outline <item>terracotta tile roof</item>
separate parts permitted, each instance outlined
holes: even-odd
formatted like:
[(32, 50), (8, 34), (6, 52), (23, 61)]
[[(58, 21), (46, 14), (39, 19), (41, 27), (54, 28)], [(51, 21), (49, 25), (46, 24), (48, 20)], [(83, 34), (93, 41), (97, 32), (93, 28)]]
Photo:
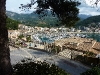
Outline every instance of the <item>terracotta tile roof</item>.
[(72, 38), (68, 38), (57, 40), (55, 42), (56, 45), (58, 45), (62, 46), (66, 44), (68, 45), (70, 43), (76, 43), (78, 47), (79, 44), (79, 46), (83, 43), (89, 43), (90, 45), (91, 41), (91, 40), (84, 38), (74, 37)]
[(98, 42), (96, 42), (94, 46), (92, 48), (100, 51), (100, 43)]
[(92, 47), (90, 50), (92, 52), (96, 54), (100, 54), (100, 42), (96, 42)]
[[(93, 40), (93, 39), (87, 39), (87, 38), (66, 38), (66, 39), (60, 39), (60, 40), (55, 41), (55, 43), (56, 45), (62, 46), (70, 48), (77, 50), (77, 51), (90, 51), (96, 54), (99, 54), (100, 53), (100, 43), (99, 42), (96, 42), (96, 40)], [(72, 43), (74, 43), (72, 44)], [(75, 45), (75, 44), (77, 44)], [(73, 44), (74, 44), (74, 45)]]
[(100, 54), (100, 51), (96, 50), (92, 48), (90, 51), (96, 54)]
[(79, 44), (77, 47), (78, 50), (87, 51), (89, 51), (91, 49), (92, 45), (92, 43), (81, 43), (83, 44)]
[(12, 32), (16, 31), (14, 30), (8, 30), (9, 33)]

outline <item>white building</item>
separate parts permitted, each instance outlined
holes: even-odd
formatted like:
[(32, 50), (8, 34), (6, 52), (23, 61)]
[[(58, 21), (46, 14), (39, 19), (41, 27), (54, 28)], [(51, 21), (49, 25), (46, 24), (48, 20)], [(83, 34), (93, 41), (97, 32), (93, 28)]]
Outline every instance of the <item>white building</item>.
[(17, 39), (20, 34), (20, 31), (16, 30), (8, 30), (8, 38), (15, 39)]

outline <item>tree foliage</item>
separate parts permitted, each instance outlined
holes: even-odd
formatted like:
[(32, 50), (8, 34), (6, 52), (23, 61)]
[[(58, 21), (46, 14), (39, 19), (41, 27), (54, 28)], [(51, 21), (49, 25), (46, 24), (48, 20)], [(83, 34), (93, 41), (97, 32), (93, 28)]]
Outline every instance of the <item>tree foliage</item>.
[(97, 67), (95, 67), (91, 69), (86, 71), (87, 72), (84, 72), (80, 75), (100, 75), (100, 69)]
[(18, 36), (18, 39), (21, 39), (25, 36), (22, 34)]
[[(27, 62), (24, 60), (22, 61), (25, 63), (19, 63), (13, 66), (14, 70), (14, 73), (12, 74), (17, 75), (70, 75), (63, 70), (53, 64), (49, 64), (45, 62), (43, 62), (37, 61), (37, 63), (30, 61), (32, 62)], [(28, 59), (28, 61), (29, 61), (29, 60)]]
[(29, 34), (26, 38), (27, 42), (31, 42), (31, 36)]
[(37, 4), (36, 13), (40, 15), (40, 18), (46, 16), (47, 16), (48, 10), (47, 12), (48, 8), (50, 10), (52, 15), (58, 17), (58, 18), (61, 22), (63, 25), (68, 26), (73, 26), (79, 19), (77, 16), (79, 12), (79, 9), (76, 7), (80, 5), (81, 4), (77, 1), (73, 0), (35, 0), (37, 1), (31, 0), (31, 3), (26, 5), (21, 4), (21, 7), (19, 7), (23, 9), (26, 8), (24, 9), (28, 8), (28, 9), (32, 7), (32, 4), (33, 6), (36, 2)]
[(19, 28), (18, 27), (19, 22), (11, 19), (9, 18), (7, 18), (6, 23), (6, 25), (7, 29), (11, 30), (15, 30)]

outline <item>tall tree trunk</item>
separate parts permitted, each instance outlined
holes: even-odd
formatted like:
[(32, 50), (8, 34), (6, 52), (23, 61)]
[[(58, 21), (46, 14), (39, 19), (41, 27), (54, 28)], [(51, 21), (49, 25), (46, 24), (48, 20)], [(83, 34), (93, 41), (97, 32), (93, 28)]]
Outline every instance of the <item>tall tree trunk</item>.
[(6, 0), (0, 0), (0, 75), (12, 75), (12, 67), (10, 61), (10, 53), (8, 43), (8, 32), (6, 26), (6, 8), (5, 3), (6, 5)]

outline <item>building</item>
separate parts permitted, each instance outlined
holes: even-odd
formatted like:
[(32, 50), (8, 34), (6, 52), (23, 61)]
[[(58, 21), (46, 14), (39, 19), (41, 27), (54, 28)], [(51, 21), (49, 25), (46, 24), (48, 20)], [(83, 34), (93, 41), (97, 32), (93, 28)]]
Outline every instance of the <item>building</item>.
[(20, 34), (21, 33), (17, 30), (8, 30), (8, 38), (15, 39), (17, 39)]
[(89, 52), (87, 51), (92, 52), (95, 54), (100, 54), (100, 42), (97, 42), (96, 40), (84, 38), (76, 37), (71, 37), (73, 38), (68, 38), (57, 40), (55, 41), (55, 45), (58, 46), (60, 46), (62, 49), (62, 51), (64, 47), (77, 51), (82, 52), (87, 52), (85, 51)]

